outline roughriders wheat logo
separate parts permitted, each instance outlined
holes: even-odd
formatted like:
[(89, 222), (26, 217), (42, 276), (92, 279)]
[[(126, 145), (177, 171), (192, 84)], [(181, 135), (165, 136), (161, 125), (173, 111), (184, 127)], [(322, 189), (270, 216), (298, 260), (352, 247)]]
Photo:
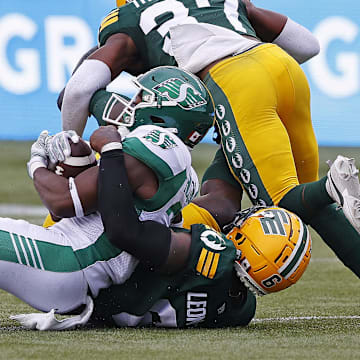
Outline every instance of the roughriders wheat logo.
[(171, 78), (152, 88), (154, 91), (163, 97), (167, 98), (168, 100), (177, 102), (180, 107), (186, 110), (189, 110), (207, 104), (207, 101), (202, 97), (200, 92), (195, 89), (191, 84), (185, 82), (180, 79), (176, 78)]
[(158, 130), (153, 130), (142, 137), (163, 149), (168, 149), (173, 148), (177, 146), (176, 142), (167, 134), (164, 133)]

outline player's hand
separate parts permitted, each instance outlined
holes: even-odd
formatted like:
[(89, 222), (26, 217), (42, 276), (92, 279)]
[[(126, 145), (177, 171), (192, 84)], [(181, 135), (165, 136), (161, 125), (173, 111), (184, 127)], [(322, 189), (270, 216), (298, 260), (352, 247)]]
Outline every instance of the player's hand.
[(54, 164), (65, 161), (66, 158), (70, 156), (71, 152), (71, 149), (69, 141), (70, 139), (74, 143), (78, 143), (80, 138), (74, 130), (69, 130), (67, 131), (63, 131), (56, 134), (46, 139), (46, 153), (49, 158), (50, 162)]
[(96, 152), (101, 153), (104, 146), (104, 145), (112, 143), (117, 143), (121, 144), (121, 136), (118, 131), (116, 127), (112, 125), (106, 125), (108, 126), (103, 126), (94, 131), (90, 138), (90, 144), (91, 146)]
[(44, 129), (40, 134), (37, 140), (32, 144), (31, 149), (31, 153), (29, 162), (27, 163), (27, 167), (28, 173), (31, 179), (33, 179), (33, 175), (36, 169), (40, 167), (42, 167), (46, 168), (48, 164), (48, 159), (46, 149), (46, 143), (49, 137), (48, 131)]

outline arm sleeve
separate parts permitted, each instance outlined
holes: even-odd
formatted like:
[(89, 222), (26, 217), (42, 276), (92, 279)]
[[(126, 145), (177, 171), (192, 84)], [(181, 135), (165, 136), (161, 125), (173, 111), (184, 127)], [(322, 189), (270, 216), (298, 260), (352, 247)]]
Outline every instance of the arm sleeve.
[(103, 153), (100, 161), (100, 165), (98, 183), (98, 201), (99, 209), (106, 233), (109, 240), (114, 246), (126, 251), (140, 260), (145, 266), (155, 270), (159, 268), (166, 263), (169, 253), (171, 238), (171, 233), (170, 229), (159, 223), (152, 221), (141, 222), (135, 209), (131, 191), (128, 181), (124, 160), (123, 150), (117, 149), (109, 151)]
[[(96, 45), (85, 53), (81, 58), (74, 69), (72, 73), (73, 75), (78, 68), (83, 62), (86, 59), (94, 52), (98, 49), (98, 46)], [(65, 90), (65, 86), (60, 93), (57, 99), (57, 105), (59, 110), (61, 111), (62, 105)]]
[(62, 116), (62, 130), (74, 130), (81, 136), (84, 130), (89, 112), (89, 104), (92, 96), (97, 90), (105, 87), (111, 80), (111, 70), (104, 62), (94, 59), (86, 59), (72, 76), (66, 86), (63, 98), (61, 114)]
[(319, 53), (320, 49), (319, 41), (317, 39), (309, 30), (289, 18), (288, 18), (286, 23), (283, 29), (276, 39), (272, 42), (279, 46), (289, 54), (296, 59), (300, 65), (313, 57)]

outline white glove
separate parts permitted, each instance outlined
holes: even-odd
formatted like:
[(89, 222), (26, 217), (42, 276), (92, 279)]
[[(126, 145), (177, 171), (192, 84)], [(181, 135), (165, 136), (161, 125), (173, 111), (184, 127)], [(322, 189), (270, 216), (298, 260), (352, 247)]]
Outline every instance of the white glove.
[(31, 179), (33, 179), (33, 175), (36, 169), (40, 168), (41, 167), (47, 168), (48, 162), (46, 148), (46, 142), (49, 137), (48, 131), (44, 129), (40, 134), (36, 142), (35, 141), (31, 147), (31, 156), (29, 162), (27, 163), (27, 167), (28, 173)]
[(57, 320), (55, 317), (55, 310), (53, 309), (47, 313), (40, 313), (24, 314), (14, 315), (10, 316), (10, 319), (18, 321), (21, 325), (28, 329), (38, 330), (42, 331), (49, 330), (67, 330), (72, 329), (75, 327), (82, 326), (86, 324), (91, 316), (94, 307), (93, 300), (87, 295), (86, 303), (86, 307), (80, 315), (75, 316), (66, 318), (62, 320)]
[(46, 153), (51, 163), (56, 164), (59, 162), (63, 162), (65, 159), (71, 155), (71, 149), (69, 141), (70, 139), (74, 143), (78, 143), (80, 138), (74, 130), (69, 130), (67, 131), (63, 131), (55, 135), (48, 138), (46, 142)]

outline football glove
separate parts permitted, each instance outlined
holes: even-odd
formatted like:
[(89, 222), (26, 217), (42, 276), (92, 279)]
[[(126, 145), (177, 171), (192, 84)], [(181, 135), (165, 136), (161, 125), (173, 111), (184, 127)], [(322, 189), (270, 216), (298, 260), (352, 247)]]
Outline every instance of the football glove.
[(27, 164), (28, 175), (29, 175), (31, 179), (33, 179), (33, 175), (36, 169), (40, 168), (41, 167), (47, 168), (48, 162), (47, 154), (46, 149), (46, 143), (49, 137), (48, 131), (44, 129), (40, 134), (37, 140), (32, 144), (31, 149), (31, 154), (29, 162)]
[(69, 130), (67, 131), (63, 131), (54, 135), (50, 137), (46, 140), (46, 153), (49, 158), (50, 162), (54, 164), (65, 161), (65, 159), (71, 155), (71, 149), (69, 139), (74, 143), (78, 143), (80, 138), (74, 130)]

